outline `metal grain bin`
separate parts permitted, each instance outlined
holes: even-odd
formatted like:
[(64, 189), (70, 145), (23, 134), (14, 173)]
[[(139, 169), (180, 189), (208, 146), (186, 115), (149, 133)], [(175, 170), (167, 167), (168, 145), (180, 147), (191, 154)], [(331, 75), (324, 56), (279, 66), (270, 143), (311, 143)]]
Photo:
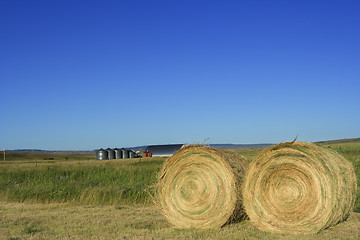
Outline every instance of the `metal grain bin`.
[(129, 153), (129, 158), (135, 158), (136, 153), (134, 151), (130, 150)]
[(106, 160), (108, 156), (108, 154), (107, 150), (105, 150), (102, 148), (96, 151), (96, 159), (99, 160)]
[(106, 159), (115, 159), (115, 153), (113, 149), (109, 148), (107, 150), (108, 154), (108, 158)]
[(115, 155), (115, 159), (121, 159), (122, 157), (122, 153), (121, 149), (116, 148), (114, 149)]
[(122, 157), (123, 159), (128, 158), (129, 158), (129, 151), (127, 149), (123, 148), (121, 149), (122, 153)]

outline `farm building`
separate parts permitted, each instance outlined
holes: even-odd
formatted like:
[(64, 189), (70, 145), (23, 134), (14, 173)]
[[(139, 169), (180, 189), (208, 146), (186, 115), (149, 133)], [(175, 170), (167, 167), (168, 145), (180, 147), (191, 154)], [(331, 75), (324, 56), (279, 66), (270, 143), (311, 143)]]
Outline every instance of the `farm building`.
[(145, 149), (144, 156), (145, 157), (152, 157), (152, 153), (151, 152), (147, 152)]
[(155, 156), (171, 156), (177, 151), (185, 145), (181, 144), (169, 144), (167, 145), (153, 145), (149, 146), (146, 148), (144, 153), (144, 157)]

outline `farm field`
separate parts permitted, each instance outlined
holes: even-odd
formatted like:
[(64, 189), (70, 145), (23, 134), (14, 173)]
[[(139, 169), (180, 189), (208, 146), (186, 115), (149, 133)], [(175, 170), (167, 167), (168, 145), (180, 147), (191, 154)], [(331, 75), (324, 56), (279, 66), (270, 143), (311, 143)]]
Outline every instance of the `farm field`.
[(144, 204), (138, 204), (111, 206), (87, 205), (61, 204), (53, 203), (49, 204), (7, 203), (2, 202), (0, 205), (0, 239), (118, 239), (234, 239), (292, 239), (297, 240), (304, 239), (359, 239), (360, 235), (360, 213), (352, 213), (347, 221), (325, 230), (315, 235), (290, 235), (269, 233), (263, 232), (255, 228), (248, 220), (238, 223), (227, 225), (219, 229), (211, 230), (205, 230), (189, 229), (183, 230), (175, 229), (167, 223), (158, 210), (154, 205)]
[[(354, 211), (346, 221), (314, 235), (288, 235), (263, 232), (255, 228), (249, 220), (225, 226), (217, 230), (175, 229), (169, 225), (153, 202), (151, 195), (154, 191), (157, 174), (160, 169), (165, 158), (150, 158), (97, 161), (93, 155), (34, 153), (8, 153), (6, 162), (0, 161), (0, 239), (360, 239), (360, 194), (358, 190)], [(353, 163), (357, 177), (359, 189), (360, 179), (360, 140), (346, 141), (325, 142), (319, 143), (337, 151)], [(251, 162), (262, 149), (242, 149), (230, 149), (238, 152)]]

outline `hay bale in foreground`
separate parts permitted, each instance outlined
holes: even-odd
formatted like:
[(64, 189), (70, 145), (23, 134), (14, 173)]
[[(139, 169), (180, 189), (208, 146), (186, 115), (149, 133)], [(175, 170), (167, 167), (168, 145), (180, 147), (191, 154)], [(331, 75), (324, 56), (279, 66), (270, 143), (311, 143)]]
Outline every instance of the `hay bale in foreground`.
[(246, 175), (243, 191), (244, 205), (247, 214), (254, 225), (260, 229), (268, 231), (297, 234), (298, 233), (314, 233), (345, 220), (349, 214), (354, 205), (356, 194), (356, 177), (352, 164), (339, 154), (331, 149), (308, 143), (282, 143), (266, 149), (258, 155), (256, 159), (252, 162)]
[(162, 210), (164, 215), (171, 224), (178, 228), (217, 228), (222, 226), (228, 222), (234, 222), (243, 219), (245, 215), (242, 204), (241, 190), (241, 186), (248, 164), (247, 160), (238, 154), (233, 152), (223, 151), (203, 146), (193, 145), (184, 147), (166, 160), (159, 175), (158, 184), (158, 203)]

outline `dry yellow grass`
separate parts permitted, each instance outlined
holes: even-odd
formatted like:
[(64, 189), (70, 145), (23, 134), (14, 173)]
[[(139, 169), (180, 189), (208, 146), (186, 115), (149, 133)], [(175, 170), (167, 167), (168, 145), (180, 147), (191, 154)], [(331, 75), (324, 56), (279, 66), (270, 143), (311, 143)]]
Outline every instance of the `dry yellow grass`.
[(109, 240), (132, 239), (218, 239), (226, 240), (241, 239), (251, 240), (254, 239), (283, 240), (306, 240), (310, 239), (315, 240), (359, 239), (360, 235), (360, 213), (352, 213), (345, 222), (329, 228), (317, 234), (308, 235), (294, 235), (271, 233), (260, 231), (251, 224), (249, 220), (245, 220), (238, 223), (230, 224), (218, 229), (176, 229), (170, 225), (154, 205), (132, 205), (110, 206), (81, 205), (61, 204), (40, 204), (6, 203), (0, 202), (0, 239), (9, 240), (21, 239), (44, 240), (60, 239), (65, 240), (69, 239), (74, 240), (104, 239)]

